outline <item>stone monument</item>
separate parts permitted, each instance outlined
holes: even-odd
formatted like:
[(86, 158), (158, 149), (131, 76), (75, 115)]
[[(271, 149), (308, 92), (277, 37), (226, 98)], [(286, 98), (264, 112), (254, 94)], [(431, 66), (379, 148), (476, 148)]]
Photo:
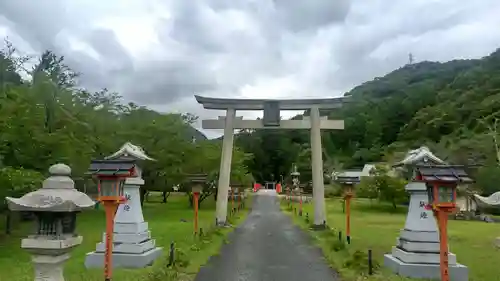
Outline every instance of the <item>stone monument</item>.
[[(404, 159), (393, 166), (401, 168), (411, 176), (411, 180), (406, 186), (406, 190), (410, 195), (410, 203), (405, 225), (397, 239), (396, 246), (392, 248), (392, 253), (384, 255), (384, 265), (399, 275), (412, 278), (431, 279), (440, 280), (440, 259), (439, 236), (437, 224), (432, 211), (425, 208), (428, 203), (428, 198), (427, 187), (425, 183), (414, 178), (414, 169), (416, 165), (442, 165), (447, 163), (437, 157), (426, 147), (422, 147), (418, 149), (409, 151)], [(449, 272), (452, 281), (468, 281), (468, 268), (458, 263), (455, 254), (449, 252)]]
[[(148, 228), (148, 223), (144, 221), (140, 199), (140, 188), (144, 183), (141, 169), (136, 167), (138, 176), (133, 178), (127, 178), (124, 187), (124, 193), (128, 201), (124, 204), (120, 205), (115, 216), (115, 220), (113, 240), (113, 267), (134, 268), (142, 268), (152, 264), (162, 253), (162, 248), (156, 247), (155, 240), (151, 238), (151, 234)], [(140, 161), (154, 161), (139, 147), (127, 142), (116, 152), (106, 159), (132, 159)], [(86, 267), (103, 267), (104, 263), (105, 242), (105, 234), (104, 232), (102, 242), (98, 243), (94, 252), (88, 253), (85, 262)]]
[(75, 233), (77, 212), (94, 206), (93, 200), (85, 194), (75, 189), (73, 180), (69, 177), (71, 173), (71, 169), (67, 165), (61, 164), (57, 164), (50, 167), (49, 171), (50, 177), (45, 180), (41, 189), (27, 194), (20, 198), (14, 198), (6, 197), (10, 211), (23, 211), (32, 212), (36, 218), (37, 226), (33, 234), (22, 240), (21, 247), (31, 254), (35, 272), (35, 281), (64, 281), (63, 272), (63, 265), (70, 257), (70, 252), (77, 246), (81, 244), (83, 238)]

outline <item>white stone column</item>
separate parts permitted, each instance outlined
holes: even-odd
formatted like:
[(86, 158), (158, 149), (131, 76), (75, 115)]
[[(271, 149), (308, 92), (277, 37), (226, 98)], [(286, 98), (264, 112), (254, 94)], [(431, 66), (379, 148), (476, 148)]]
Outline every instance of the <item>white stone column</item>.
[(324, 193), (324, 186), (323, 165), (322, 154), (321, 131), (321, 125), (319, 109), (318, 106), (310, 109), (311, 133), (311, 150), (313, 193), (314, 217), (314, 225), (320, 226), (326, 223)]
[(140, 178), (127, 178), (124, 187), (124, 193), (127, 198), (127, 202), (124, 204), (120, 204), (114, 219), (115, 225), (115, 229), (118, 224), (124, 223), (128, 223), (143, 224), (144, 220), (140, 198), (140, 187), (144, 184), (144, 180)]
[(220, 169), (218, 183), (218, 190), (216, 208), (216, 219), (218, 224), (226, 224), (227, 214), (228, 194), (230, 181), (231, 167), (233, 146), (234, 132), (233, 125), (235, 117), (235, 109), (227, 109), (226, 114), (225, 121), (224, 134), (222, 148)]

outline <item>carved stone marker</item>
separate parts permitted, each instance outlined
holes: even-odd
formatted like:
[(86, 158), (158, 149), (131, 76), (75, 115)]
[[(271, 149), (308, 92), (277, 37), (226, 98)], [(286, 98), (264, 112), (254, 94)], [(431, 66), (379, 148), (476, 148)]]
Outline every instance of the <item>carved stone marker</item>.
[[(124, 188), (124, 193), (127, 198), (127, 202), (119, 206), (115, 218), (113, 241), (113, 267), (134, 268), (141, 268), (152, 264), (162, 254), (162, 248), (156, 247), (154, 239), (151, 239), (151, 234), (148, 228), (148, 223), (144, 221), (140, 199), (140, 188), (144, 183), (141, 169), (136, 166), (138, 176), (133, 178), (127, 178)], [(126, 143), (120, 150), (106, 159), (129, 159), (154, 161), (155, 160), (146, 155), (141, 148), (130, 143)], [(105, 242), (99, 242), (96, 247), (96, 251), (87, 254), (85, 264), (87, 268), (96, 267), (103, 267), (104, 262)], [(104, 232), (102, 241), (106, 241)]]
[(20, 198), (6, 198), (9, 208), (13, 211), (23, 211), (32, 212), (36, 218), (37, 227), (34, 233), (22, 240), (21, 247), (31, 254), (35, 272), (35, 281), (64, 281), (63, 272), (63, 265), (70, 257), (70, 253), (74, 248), (82, 243), (82, 236), (78, 236), (75, 232), (76, 222), (76, 213), (84, 209), (92, 208), (95, 205), (91, 198), (75, 189), (73, 180), (70, 178), (71, 170), (69, 166), (62, 164), (57, 164), (50, 167), (49, 172), (51, 176), (43, 182), (43, 187), (36, 191), (27, 194)]
[[(410, 195), (410, 203), (405, 225), (404, 229), (401, 230), (400, 236), (397, 240), (396, 246), (392, 248), (392, 253), (384, 255), (384, 265), (389, 268), (395, 273), (405, 277), (438, 280), (440, 279), (440, 260), (439, 235), (436, 222), (432, 210), (428, 210), (424, 207), (428, 204), (428, 197), (427, 188), (425, 182), (419, 181), (413, 178), (407, 185), (405, 189)], [(407, 172), (412, 173), (416, 165), (427, 165), (446, 164), (434, 155), (425, 147), (420, 148), (409, 152), (404, 160), (395, 165), (405, 168)], [(457, 263), (456, 255), (450, 252), (448, 255), (449, 259), (449, 272), (452, 281), (468, 281), (468, 267)]]

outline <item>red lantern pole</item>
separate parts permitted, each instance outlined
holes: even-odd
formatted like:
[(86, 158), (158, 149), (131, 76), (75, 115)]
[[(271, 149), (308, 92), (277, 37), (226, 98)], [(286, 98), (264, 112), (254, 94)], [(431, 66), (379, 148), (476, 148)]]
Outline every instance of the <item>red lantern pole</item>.
[(298, 191), (299, 193), (299, 214), (301, 217), (302, 213), (302, 209), (303, 205), (302, 198), (302, 194), (300, 188), (300, 186)]
[(242, 191), (238, 190), (238, 194), (239, 198), (238, 197), (239, 204), (239, 208), (241, 208), (243, 200), (242, 195)]
[(107, 281), (111, 280), (112, 272), (112, 262), (113, 242), (114, 222), (114, 218), (119, 205), (116, 201), (103, 201), (106, 215), (106, 232), (105, 249), (104, 270), (105, 280)]
[(288, 192), (288, 206), (292, 205), (291, 204), (291, 187), (288, 187), (287, 194)]
[(441, 281), (449, 281), (449, 269), (448, 248), (447, 225), (448, 217), (448, 213), (443, 210), (438, 210), (437, 214), (438, 218), (440, 243), (440, 263)]
[(231, 211), (235, 210), (234, 209), (234, 193), (231, 187), (230, 191), (231, 201)]
[(350, 211), (350, 206), (352, 195), (352, 191), (350, 186), (349, 185), (346, 193), (345, 196), (345, 201), (346, 207), (345, 205), (346, 211), (346, 235), (347, 243), (350, 244), (350, 240), (351, 226), (350, 220), (351, 216)]
[[(442, 281), (450, 281), (449, 272), (449, 261), (448, 244), (447, 229), (448, 215), (454, 211), (456, 207), (455, 203), (442, 203), (438, 202), (439, 194), (439, 183), (433, 183), (433, 191), (434, 204), (431, 206), (434, 214), (438, 222), (438, 226), (440, 242), (440, 273)], [(453, 202), (456, 197), (456, 189), (453, 192)]]
[(193, 196), (194, 204), (193, 202), (194, 208), (194, 233), (197, 234), (198, 230), (198, 216), (199, 198), (199, 192), (194, 192)]

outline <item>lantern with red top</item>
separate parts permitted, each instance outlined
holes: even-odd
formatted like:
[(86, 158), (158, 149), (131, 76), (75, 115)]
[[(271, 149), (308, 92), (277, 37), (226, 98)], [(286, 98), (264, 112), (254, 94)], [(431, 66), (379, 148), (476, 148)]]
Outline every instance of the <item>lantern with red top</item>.
[(92, 175), (98, 182), (98, 201), (102, 202), (107, 201), (112, 201), (118, 203), (123, 203), (127, 200), (124, 195), (123, 189), (126, 178), (136, 176), (136, 169), (135, 160), (92, 160), (88, 173)]
[(441, 281), (450, 281), (449, 273), (448, 256), (447, 225), (448, 215), (456, 210), (456, 191), (458, 183), (472, 183), (473, 181), (466, 173), (463, 166), (455, 165), (437, 165), (435, 166), (417, 166), (415, 171), (417, 180), (426, 182), (429, 200), (428, 209), (432, 209), (437, 220), (438, 224), (440, 243), (440, 261)]
[(456, 202), (457, 194), (456, 196), (457, 185), (460, 183), (470, 183), (474, 181), (466, 174), (463, 166), (457, 165), (446, 165), (424, 166), (416, 166), (417, 179), (426, 182), (429, 201), (428, 207), (435, 211), (453, 212), (456, 208)]
[(193, 195), (194, 218), (194, 234), (198, 234), (198, 217), (199, 197), (200, 195), (203, 191), (204, 187), (207, 182), (207, 179), (208, 175), (206, 174), (192, 174), (187, 176), (188, 179), (190, 183), (191, 191)]
[(360, 179), (358, 176), (340, 175), (341, 176), (337, 176), (336, 181), (341, 184), (342, 187), (344, 191), (345, 212), (346, 216), (346, 239), (348, 244), (350, 244), (351, 240), (350, 232), (350, 208), (351, 198), (354, 196), (353, 189), (355, 185), (360, 183)]
[(106, 233), (104, 267), (105, 280), (111, 280), (112, 270), (112, 251), (113, 243), (114, 217), (119, 205), (127, 200), (124, 194), (123, 189), (126, 178), (136, 176), (136, 169), (135, 160), (92, 160), (91, 164), (88, 170), (88, 174), (92, 175), (97, 180), (98, 188), (98, 200), (103, 203), (106, 213)]

